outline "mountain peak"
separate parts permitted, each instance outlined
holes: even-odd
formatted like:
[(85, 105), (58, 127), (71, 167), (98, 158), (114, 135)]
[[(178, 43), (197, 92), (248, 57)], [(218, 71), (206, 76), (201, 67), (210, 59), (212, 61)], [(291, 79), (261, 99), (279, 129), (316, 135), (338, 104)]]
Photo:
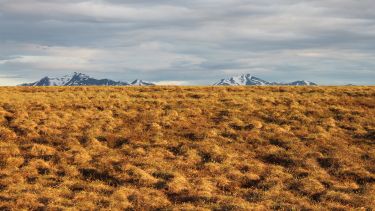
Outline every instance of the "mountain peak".
[(213, 85), (227, 85), (231, 86), (246, 85), (267, 85), (270, 83), (266, 81), (265, 81), (250, 74), (244, 74), (237, 76), (233, 76), (228, 79), (222, 79), (218, 82)]

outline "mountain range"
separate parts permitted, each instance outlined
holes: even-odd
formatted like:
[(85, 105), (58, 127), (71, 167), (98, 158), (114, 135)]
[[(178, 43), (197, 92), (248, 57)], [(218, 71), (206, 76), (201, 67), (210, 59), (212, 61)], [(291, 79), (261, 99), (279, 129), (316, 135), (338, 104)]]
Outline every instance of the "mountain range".
[(222, 79), (218, 82), (213, 85), (222, 86), (239, 86), (248, 85), (246, 86), (256, 85), (260, 86), (265, 85), (273, 85), (294, 86), (310, 86), (317, 85), (316, 83), (309, 81), (302, 80), (298, 81), (289, 82), (285, 83), (281, 82), (269, 82), (251, 75), (252, 74), (245, 74), (238, 76), (234, 76), (226, 79)]
[(130, 83), (126, 82), (110, 80), (111, 79), (96, 79), (89, 76), (85, 74), (81, 73), (74, 72), (73, 74), (66, 75), (62, 77), (55, 77), (53, 78), (49, 77), (45, 77), (36, 82), (30, 83), (21, 84), (20, 86), (151, 86), (156, 84), (149, 82), (147, 82), (142, 80), (138, 80), (138, 79)]
[[(145, 81), (137, 79), (130, 83), (128, 82), (116, 81), (108, 79), (96, 79), (89, 76), (85, 74), (81, 73), (74, 72), (74, 73), (60, 77), (45, 77), (35, 82), (31, 83), (24, 83), (19, 86), (152, 86), (157, 84)], [(300, 80), (302, 81), (295, 81), (286, 83), (274, 82), (269, 82), (254, 76), (250, 74), (244, 74), (239, 76), (233, 76), (226, 79), (222, 79), (218, 82), (213, 85), (218, 86), (250, 86), (254, 85), (258, 86), (271, 85), (294, 86), (307, 86), (318, 85), (310, 81)]]

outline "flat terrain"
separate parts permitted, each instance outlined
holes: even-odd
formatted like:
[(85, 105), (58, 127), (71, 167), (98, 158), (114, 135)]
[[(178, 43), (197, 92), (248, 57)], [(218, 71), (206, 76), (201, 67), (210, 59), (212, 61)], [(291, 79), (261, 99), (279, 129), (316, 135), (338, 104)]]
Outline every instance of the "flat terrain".
[(50, 209), (55, 210), (73, 208), (88, 210), (99, 209), (158, 210), (226, 210), (277, 209), (332, 209), (341, 210), (356, 209), (371, 210), (375, 208), (375, 87), (71, 87), (43, 88), (21, 87), (2, 87), (0, 91), (0, 210), (17, 209)]

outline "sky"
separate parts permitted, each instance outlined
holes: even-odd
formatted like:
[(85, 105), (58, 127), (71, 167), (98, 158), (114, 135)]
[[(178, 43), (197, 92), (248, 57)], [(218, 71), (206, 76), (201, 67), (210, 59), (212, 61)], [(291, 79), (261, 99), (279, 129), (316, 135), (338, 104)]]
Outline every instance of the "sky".
[(297, 80), (308, 80), (325, 85), (361, 84), (366, 85), (375, 84), (375, 16), (373, 0), (172, 0), (0, 0), (0, 85), (15, 85), (21, 83), (35, 81), (45, 76), (60, 76), (76, 72), (81, 72), (97, 78), (105, 78), (124, 81), (131, 81), (137, 78), (162, 84), (193, 85), (212, 84), (223, 78), (248, 73), (268, 81), (287, 82)]

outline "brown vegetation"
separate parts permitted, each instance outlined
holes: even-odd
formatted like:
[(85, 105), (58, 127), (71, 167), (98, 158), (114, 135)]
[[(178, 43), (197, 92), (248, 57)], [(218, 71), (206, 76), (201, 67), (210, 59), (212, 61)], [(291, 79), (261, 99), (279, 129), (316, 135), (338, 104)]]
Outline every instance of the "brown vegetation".
[(369, 87), (75, 87), (63, 88), (2, 87), (0, 91), (0, 210), (39, 209), (61, 210), (71, 208), (90, 210), (96, 209), (163, 210), (202, 210), (303, 209), (307, 210), (326, 209), (342, 210), (353, 209), (372, 210), (375, 205), (375, 87)]

